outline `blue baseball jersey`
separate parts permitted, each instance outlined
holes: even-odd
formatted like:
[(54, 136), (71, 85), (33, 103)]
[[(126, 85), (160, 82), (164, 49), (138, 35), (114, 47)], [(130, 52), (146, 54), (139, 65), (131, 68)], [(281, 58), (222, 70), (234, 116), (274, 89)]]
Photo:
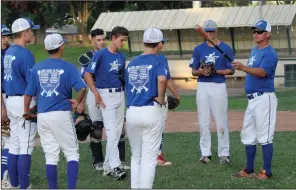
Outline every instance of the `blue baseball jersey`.
[[(232, 67), (231, 62), (228, 61), (215, 47), (211, 47), (205, 42), (203, 42), (203, 43), (195, 47), (194, 50), (189, 67), (190, 67), (195, 70), (198, 70), (201, 64), (200, 62), (203, 61), (207, 64), (208, 63), (213, 63), (215, 64), (215, 68), (216, 70), (220, 70), (229, 69), (234, 70)], [(226, 81), (226, 77), (223, 75), (215, 74), (211, 76), (199, 76), (197, 80), (200, 82), (208, 82), (223, 83)], [(233, 61), (234, 57), (234, 56), (232, 48), (224, 42), (220, 42), (219, 46)]]
[(245, 91), (248, 95), (249, 94), (257, 92), (274, 92), (275, 90), (274, 85), (274, 81), (275, 73), (278, 61), (278, 56), (275, 50), (270, 46), (270, 45), (262, 49), (258, 49), (257, 47), (254, 47), (251, 52), (250, 56), (248, 60), (248, 66), (252, 68), (263, 68), (267, 75), (266, 76), (262, 78), (260, 77), (256, 77), (247, 73), (246, 72), (245, 85)]
[(123, 53), (119, 52), (115, 53), (115, 54), (110, 52), (107, 47), (96, 52), (86, 70), (86, 71), (95, 75), (95, 83), (97, 88), (118, 88), (123, 86), (122, 81), (121, 83), (120, 77), (121, 73), (124, 73), (125, 69), (125, 65), (126, 59)]
[(136, 57), (129, 63), (125, 72), (126, 80), (126, 87), (127, 107), (132, 106), (139, 106), (154, 105), (153, 99), (158, 96), (158, 76), (166, 76), (164, 65), (165, 65), (165, 61), (158, 56), (151, 54), (147, 55), (140, 55)]
[(170, 80), (171, 78), (170, 72), (167, 59), (166, 58), (163, 54), (158, 54), (159, 58), (161, 61), (161, 63), (164, 63), (164, 67), (167, 80)]
[(4, 56), (8, 48), (6, 49), (2, 49), (1, 52), (1, 92), (4, 93), (5, 93), (4, 82)]
[(31, 96), (37, 96), (37, 107), (38, 113), (41, 113), (53, 111), (69, 111), (72, 109), (70, 101), (68, 99), (72, 99), (72, 88), (74, 88), (77, 92), (83, 88), (86, 88), (86, 84), (82, 79), (78, 70), (73, 64), (66, 62), (60, 59), (53, 58), (49, 58), (33, 67), (30, 77), (29, 83), (27, 88), (25, 94)]
[(19, 45), (13, 44), (6, 52), (4, 58), (4, 86), (6, 94), (6, 95), (11, 96), (20, 95), (24, 95), (28, 82), (30, 73), (30, 71), (33, 67), (35, 64), (35, 60), (33, 54), (27, 49)]

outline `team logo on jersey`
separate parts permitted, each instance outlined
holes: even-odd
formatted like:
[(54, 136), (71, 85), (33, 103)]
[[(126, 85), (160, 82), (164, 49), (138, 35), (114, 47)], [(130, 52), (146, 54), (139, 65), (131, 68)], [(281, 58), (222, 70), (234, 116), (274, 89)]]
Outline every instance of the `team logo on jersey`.
[(96, 62), (91, 62), (91, 70), (93, 70), (94, 71), (96, 67)]
[(119, 69), (120, 64), (119, 63), (117, 59), (116, 60), (111, 63), (110, 62), (111, 67), (109, 71), (109, 72), (113, 70), (114, 70), (118, 71)]
[(64, 73), (64, 70), (60, 69), (42, 69), (37, 72), (39, 76), (40, 85), (42, 89), (41, 96), (43, 96), (46, 92), (46, 97), (51, 97), (54, 93), (56, 96), (60, 94), (56, 90), (60, 83), (60, 75)]
[(7, 55), (5, 55), (4, 58), (4, 74), (5, 72), (4, 80), (8, 81), (11, 80), (12, 80), (12, 63), (16, 58), (15, 56)]
[(255, 56), (251, 56), (253, 57), (249, 58), (248, 62), (248, 66), (252, 66), (255, 61), (256, 61)]
[(141, 65), (139, 66), (132, 66), (128, 68), (129, 78), (129, 82), (133, 87), (131, 90), (132, 94), (136, 89), (136, 93), (142, 93), (140, 92), (144, 89), (146, 93), (149, 89), (145, 86), (149, 81), (149, 70), (152, 69), (152, 65)]
[(215, 63), (215, 60), (220, 56), (215, 56), (215, 52), (212, 52), (214, 53), (207, 55), (209, 56), (206, 56), (205, 55), (206, 59), (205, 63)]

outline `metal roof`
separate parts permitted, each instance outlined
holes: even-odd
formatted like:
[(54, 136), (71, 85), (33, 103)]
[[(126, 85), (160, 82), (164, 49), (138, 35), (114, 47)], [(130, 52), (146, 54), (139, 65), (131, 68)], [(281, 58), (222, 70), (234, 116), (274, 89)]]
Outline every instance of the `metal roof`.
[[(122, 26), (126, 28), (130, 31), (141, 31), (151, 27), (156, 27), (163, 30), (184, 29), (191, 29), (198, 24), (201, 26), (206, 19), (211, 19), (215, 20), (219, 28), (236, 27), (249, 27), (253, 25), (258, 21), (259, 11), (259, 6), (244, 6), (240, 7), (225, 7), (203, 8), (179, 9), (163, 10), (141, 11), (117, 12), (102, 13), (97, 20), (92, 29), (97, 28), (101, 28), (107, 31), (111, 31), (116, 26)], [(286, 26), (291, 25), (296, 13), (296, 4), (291, 5), (266, 5), (262, 6), (263, 14), (263, 18), (269, 21), (272, 26)]]

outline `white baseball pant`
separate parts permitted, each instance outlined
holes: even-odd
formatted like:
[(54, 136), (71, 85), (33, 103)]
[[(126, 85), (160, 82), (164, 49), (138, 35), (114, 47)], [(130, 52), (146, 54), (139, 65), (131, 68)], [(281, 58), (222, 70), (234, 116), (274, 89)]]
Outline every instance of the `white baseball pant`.
[[(35, 144), (35, 138), (37, 131), (37, 124), (33, 122), (27, 121), (25, 121), (23, 117), (24, 111), (24, 96), (14, 96), (12, 97), (8, 97), (7, 100), (7, 108), (8, 116), (10, 119), (10, 127), (11, 129), (10, 134), (10, 138), (9, 153), (12, 154), (16, 155), (25, 154), (32, 154)], [(32, 107), (36, 105), (36, 101), (32, 100), (30, 107)]]
[(110, 91), (109, 93), (109, 89), (98, 89), (99, 92), (102, 98), (102, 99), (106, 106), (106, 108), (101, 107), (100, 105), (100, 109), (102, 112), (104, 126), (107, 138), (106, 151), (104, 164), (103, 165), (104, 169), (113, 169), (120, 166), (121, 162), (119, 158), (119, 154), (118, 145), (123, 127), (124, 120), (125, 106), (125, 102), (124, 91), (119, 92), (115, 92), (115, 88), (113, 88), (111, 93)]
[(200, 127), (200, 147), (202, 156), (212, 156), (211, 149), (211, 134), (210, 130), (211, 122), (211, 112), (215, 120), (217, 129), (218, 145), (218, 157), (225, 156), (229, 156), (229, 141), (228, 118), (228, 96), (226, 87), (226, 83), (201, 82), (198, 83), (196, 99), (198, 115), (198, 123)]
[(255, 97), (255, 98), (248, 101), (247, 109), (244, 116), (243, 128), (241, 132), (241, 140), (244, 145), (255, 145), (259, 143), (263, 145), (272, 143), (273, 138), (276, 124), (276, 115), (278, 100), (275, 93), (264, 93), (263, 95)]
[(161, 108), (156, 102), (154, 106), (150, 106), (136, 107), (130, 106), (127, 110), (126, 118), (126, 122), (127, 132), (131, 148), (132, 155), (131, 158), (131, 188), (152, 188), (154, 180), (157, 161), (157, 158), (161, 140), (162, 126), (162, 121)]
[(47, 165), (57, 165), (59, 160), (59, 154), (61, 149), (67, 160), (67, 162), (72, 161), (79, 161), (79, 147), (73, 119), (70, 111), (51, 111), (53, 112), (39, 113), (38, 116), (38, 132), (40, 136), (41, 145), (45, 154), (46, 162)]
[(88, 108), (88, 112), (89, 116), (92, 121), (92, 122), (97, 121), (103, 121), (103, 118), (101, 110), (96, 106), (95, 97), (93, 93), (92, 94), (91, 90), (88, 90), (87, 97), (86, 96), (86, 101)]
[(162, 134), (164, 131), (165, 127), (165, 123), (167, 119), (168, 115), (168, 107), (167, 96), (165, 93), (165, 96), (166, 106), (161, 107), (162, 122)]
[[(9, 149), (9, 140), (10, 138), (6, 136), (1, 136), (2, 140), (1, 143), (1, 147), (4, 149)], [(7, 107), (7, 101), (6, 94), (2, 93), (3, 98), (4, 102), (4, 103)]]

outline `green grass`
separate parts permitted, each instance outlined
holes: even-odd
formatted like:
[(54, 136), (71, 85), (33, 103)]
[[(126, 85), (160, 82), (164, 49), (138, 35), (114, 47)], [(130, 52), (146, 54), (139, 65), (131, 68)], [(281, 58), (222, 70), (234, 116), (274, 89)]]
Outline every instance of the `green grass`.
[[(279, 99), (278, 110), (281, 111), (296, 111), (295, 101), (296, 103), (296, 89), (291, 90), (286, 90), (278, 92), (277, 91), (277, 95)], [(91, 48), (90, 46), (84, 47), (86, 46), (70, 46), (66, 45), (63, 57), (64, 60), (74, 64), (79, 68), (80, 68), (77, 60), (80, 55), (85, 52)], [(236, 97), (229, 97), (228, 102), (229, 100), (229, 110), (242, 111), (246, 110), (247, 104), (247, 99), (244, 95)], [(179, 107), (174, 111), (196, 111), (196, 103), (195, 96), (182, 96), (181, 103)], [(27, 47), (33, 52), (36, 62), (37, 63), (49, 57), (44, 49), (43, 45), (31, 45)], [(128, 55), (127, 44), (123, 49), (126, 55)], [(74, 98), (76, 94), (74, 91)]]
[[(213, 153), (212, 163), (205, 165), (198, 162), (200, 156), (199, 139), (199, 133), (170, 133), (165, 135), (164, 148), (165, 157), (174, 163), (172, 167), (157, 167), (154, 185), (153, 188), (179, 188), (183, 189), (202, 188), (257, 188), (255, 189), (267, 188), (271, 189), (276, 188), (296, 188), (296, 183), (295, 160), (296, 155), (295, 148), (295, 144), (291, 143), (296, 139), (296, 132), (276, 132), (274, 142), (274, 153), (272, 165), (273, 176), (270, 180), (262, 181), (255, 179), (235, 179), (231, 177), (231, 174), (240, 170), (245, 165), (245, 156), (244, 147), (240, 141), (240, 136), (238, 132), (233, 132), (230, 134), (232, 166), (228, 166), (220, 165), (217, 156), (217, 138), (216, 133), (212, 133), (212, 155)], [(103, 177), (101, 172), (96, 171), (91, 167), (92, 160), (91, 153), (88, 144), (80, 144), (80, 163), (78, 183), (77, 188), (119, 188), (123, 189), (130, 188), (130, 171), (128, 170), (128, 177), (123, 181), (115, 181), (109, 177)], [(40, 147), (36, 147), (34, 151), (32, 159), (31, 180), (34, 188), (47, 188), (47, 183), (45, 171), (45, 162), (44, 155)], [(66, 177), (67, 165), (62, 153), (58, 168), (58, 180), (59, 188), (66, 188), (67, 179)], [(257, 172), (262, 165), (262, 153), (261, 148), (258, 144), (255, 168)], [(129, 143), (127, 139), (126, 144), (126, 156), (128, 163), (130, 160), (130, 152)]]
[[(279, 90), (276, 94), (278, 98), (278, 111), (296, 111), (296, 89), (282, 89), (284, 90)], [(228, 97), (228, 106), (229, 110), (234, 111), (244, 111), (247, 107), (248, 100), (247, 99), (245, 95), (240, 96)], [(196, 103), (196, 97), (194, 96), (185, 95), (181, 96), (181, 102), (179, 106), (175, 111), (195, 111), (197, 110)]]

